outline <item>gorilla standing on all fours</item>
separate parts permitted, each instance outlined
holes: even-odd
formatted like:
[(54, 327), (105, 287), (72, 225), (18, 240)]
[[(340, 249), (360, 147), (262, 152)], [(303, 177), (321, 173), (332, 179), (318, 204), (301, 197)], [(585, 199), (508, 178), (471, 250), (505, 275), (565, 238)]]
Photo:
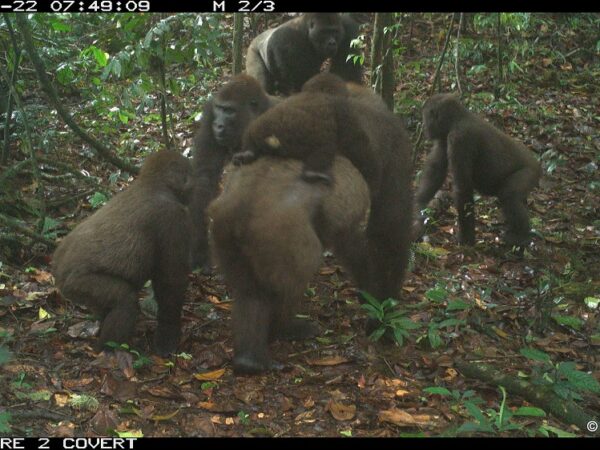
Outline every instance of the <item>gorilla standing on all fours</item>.
[(148, 156), (137, 179), (124, 191), (115, 196), (99, 210), (81, 223), (61, 241), (53, 256), (53, 273), (57, 286), (65, 297), (73, 302), (87, 306), (100, 316), (101, 324), (96, 350), (100, 351), (106, 342), (128, 343), (134, 332), (139, 309), (137, 294), (147, 280), (151, 280), (158, 306), (157, 321), (154, 343), (156, 352), (164, 356), (176, 350), (181, 335), (181, 311), (188, 280), (191, 225), (187, 207), (192, 182), (190, 161), (175, 151), (164, 150)]
[(204, 212), (210, 201), (216, 197), (219, 189), (219, 183), (224, 166), (230, 160), (232, 155), (240, 150), (243, 132), (252, 121), (274, 104), (277, 100), (265, 94), (258, 82), (252, 77), (241, 73), (226, 84), (205, 104), (199, 129), (194, 138), (193, 147), (193, 165), (195, 185), (190, 205), (190, 212), (193, 224), (192, 249), (192, 267), (205, 267), (209, 262), (206, 221)]
[(526, 245), (530, 240), (529, 217), (527, 207), (527, 195), (536, 186), (541, 175), (541, 167), (534, 155), (522, 144), (511, 138), (465, 108), (454, 94), (438, 94), (427, 100), (423, 108), (423, 126), (426, 137), (434, 141), (434, 146), (427, 160), (416, 196), (417, 210), (417, 227), (422, 227), (422, 219), (419, 215), (443, 184), (449, 167), (453, 177), (455, 206), (458, 212), (459, 233), (458, 240), (460, 244), (471, 245), (475, 244), (474, 189), (485, 195), (497, 196), (509, 229), (505, 235), (505, 242), (512, 246)]
[(269, 94), (279, 93), (287, 95), (300, 91), (303, 84), (311, 77), (319, 72), (322, 64), (327, 58), (332, 58), (330, 71), (348, 81), (362, 83), (362, 66), (346, 60), (350, 50), (350, 43), (358, 34), (359, 24), (351, 15), (335, 13), (306, 13), (275, 28), (266, 30), (255, 38), (249, 46), (246, 58), (246, 72), (255, 77)]

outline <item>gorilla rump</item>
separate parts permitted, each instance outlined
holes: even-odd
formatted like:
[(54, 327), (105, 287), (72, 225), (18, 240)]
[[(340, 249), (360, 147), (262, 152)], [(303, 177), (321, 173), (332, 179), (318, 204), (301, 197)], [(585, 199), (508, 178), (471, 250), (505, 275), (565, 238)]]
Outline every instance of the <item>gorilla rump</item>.
[(294, 318), (304, 292), (320, 265), (324, 246), (331, 246), (342, 260), (359, 257), (356, 253), (364, 254), (366, 245), (364, 228), (369, 207), (369, 193), (367, 185), (358, 172), (348, 160), (338, 157), (333, 165), (334, 185), (330, 187), (320, 183), (306, 183), (300, 178), (302, 164), (295, 160), (264, 157), (251, 164), (232, 169), (226, 177), (223, 193), (206, 210), (212, 219), (209, 236), (214, 257), (235, 297), (233, 312), (234, 366), (236, 373), (249, 374), (270, 370), (275, 364), (269, 356), (268, 343), (274, 339), (302, 339), (314, 335), (318, 328), (311, 322)]

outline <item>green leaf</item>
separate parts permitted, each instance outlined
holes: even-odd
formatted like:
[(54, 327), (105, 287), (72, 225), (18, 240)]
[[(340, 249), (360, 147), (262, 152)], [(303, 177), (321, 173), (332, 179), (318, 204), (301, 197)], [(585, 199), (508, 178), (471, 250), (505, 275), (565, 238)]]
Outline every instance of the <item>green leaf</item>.
[(383, 312), (379, 309), (369, 304), (364, 304), (360, 306), (362, 307), (360, 308), (365, 309), (370, 317), (373, 318), (380, 320), (383, 318)]
[(381, 305), (382, 309), (387, 309), (392, 308), (398, 305), (399, 303), (398, 301), (392, 298), (387, 298)]
[(96, 61), (99, 67), (104, 67), (107, 65), (108, 57), (109, 55), (100, 49), (94, 46), (92, 49), (93, 54)]
[(584, 302), (587, 306), (588, 308), (593, 309), (598, 309), (598, 308), (600, 304), (600, 298), (592, 297), (586, 297), (584, 300)]
[(449, 301), (446, 309), (449, 311), (458, 310), (465, 310), (471, 308), (472, 305), (461, 300), (452, 300), (454, 301)]
[(531, 360), (543, 362), (550, 363), (551, 361), (550, 357), (545, 353), (539, 350), (532, 348), (523, 348), (520, 350), (520, 354)]
[(367, 292), (365, 291), (360, 291), (360, 293), (364, 300), (366, 301), (370, 304), (378, 307), (379, 308), (380, 307), (380, 303), (377, 299)]
[(11, 431), (10, 421), (12, 417), (10, 413), (6, 412), (0, 412), (0, 433), (9, 434)]
[(396, 342), (399, 346), (402, 346), (403, 344), (404, 337), (408, 335), (407, 334), (404, 330), (400, 329), (394, 329), (393, 332), (394, 338)]
[(450, 318), (443, 321), (437, 324), (437, 328), (441, 328), (452, 327), (459, 325), (463, 325), (467, 322), (464, 320), (454, 318)]
[(576, 371), (571, 371), (566, 374), (568, 381), (577, 389), (581, 391), (588, 391), (593, 393), (600, 394), (600, 383), (590, 374), (583, 372), (575, 370)]
[(423, 389), (423, 391), (429, 393), (429, 394), (445, 396), (452, 396), (451, 392), (447, 389), (443, 387), (430, 387)]
[(577, 437), (575, 434), (567, 432), (556, 427), (548, 425), (542, 425), (540, 428), (544, 430), (549, 431), (553, 433), (558, 437)]
[(396, 319), (392, 322), (392, 326), (395, 328), (401, 328), (407, 330), (413, 330), (418, 329), (422, 326), (419, 324), (414, 322), (408, 318), (407, 317), (404, 317)]
[(61, 32), (67, 32), (71, 31), (71, 27), (67, 24), (57, 20), (51, 20), (50, 24), (52, 27), (54, 31)]
[(386, 330), (385, 327), (379, 327), (372, 333), (371, 334), (369, 337), (372, 341), (377, 341), (384, 335)]
[(558, 324), (568, 326), (576, 330), (580, 330), (583, 325), (583, 321), (580, 319), (576, 317), (570, 316), (563, 316), (555, 315), (557, 316), (553, 316), (553, 318)]
[(12, 356), (12, 354), (6, 346), (2, 345), (0, 345), (0, 366), (11, 360)]
[(443, 343), (443, 341), (441, 337), (438, 329), (433, 327), (430, 327), (428, 331), (428, 337), (431, 347), (435, 349), (436, 348), (440, 347)]
[(93, 208), (95, 209), (104, 204), (108, 201), (107, 197), (103, 194), (99, 192), (96, 192), (90, 199), (90, 203)]
[(467, 410), (474, 418), (480, 422), (480, 424), (488, 424), (488, 422), (482, 411), (473, 403), (469, 401), (465, 401), (464, 405)]
[(437, 288), (436, 288), (428, 290), (425, 294), (425, 297), (430, 300), (436, 303), (441, 303), (446, 300), (448, 294), (445, 289)]
[(514, 412), (513, 411), (513, 416), (520, 416), (541, 417), (545, 417), (546, 415), (545, 411), (539, 408), (533, 407), (521, 407)]

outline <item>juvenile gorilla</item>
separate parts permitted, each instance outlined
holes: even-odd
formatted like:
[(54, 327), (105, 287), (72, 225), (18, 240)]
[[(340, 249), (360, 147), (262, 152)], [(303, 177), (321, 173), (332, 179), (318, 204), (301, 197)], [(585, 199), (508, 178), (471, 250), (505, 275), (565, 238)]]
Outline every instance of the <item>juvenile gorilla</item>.
[(323, 246), (331, 246), (342, 260), (355, 257), (353, 253), (365, 248), (364, 228), (369, 207), (369, 192), (366, 183), (348, 160), (338, 157), (333, 168), (335, 182), (333, 186), (305, 183), (300, 177), (302, 164), (298, 161), (275, 158), (262, 158), (250, 165), (233, 168), (226, 177), (223, 192), (206, 210), (212, 219), (209, 232), (212, 251), (216, 261), (235, 297), (233, 312), (234, 370), (239, 374), (251, 374), (265, 371), (278, 366), (269, 358), (268, 343), (274, 339), (302, 339), (316, 334), (317, 327), (314, 323), (294, 317), (308, 283), (317, 271), (322, 259)]
[(61, 241), (53, 256), (53, 272), (57, 286), (65, 297), (76, 303), (87, 306), (101, 317), (100, 335), (96, 347), (99, 352), (107, 341), (120, 343), (129, 342), (135, 330), (135, 325), (139, 310), (137, 294), (147, 280), (151, 280), (158, 305), (157, 324), (154, 342), (156, 352), (162, 356), (175, 351), (179, 342), (181, 330), (180, 318), (189, 269), (189, 237), (191, 233), (191, 223), (186, 205), (191, 188), (191, 164), (186, 158), (173, 151), (161, 151), (147, 157), (138, 178), (124, 191), (118, 194), (99, 210), (80, 224)]
[(348, 158), (361, 173), (369, 185), (371, 191), (377, 192), (381, 179), (381, 159), (373, 150), (368, 133), (361, 125), (359, 117), (362, 112), (350, 106), (350, 92), (344, 81), (335, 75), (324, 72), (315, 76), (305, 83), (301, 92), (283, 101), (264, 114), (251, 124), (244, 136), (242, 151), (233, 157), (233, 162), (237, 164), (247, 163), (263, 155), (269, 155), (299, 159), (304, 162), (303, 178), (307, 181), (320, 181), (331, 183), (330, 169), (335, 155), (339, 153)]
[(208, 264), (208, 246), (205, 216), (205, 209), (218, 193), (219, 183), (224, 166), (229, 162), (233, 153), (240, 151), (243, 133), (251, 122), (278, 100), (267, 95), (255, 79), (243, 73), (233, 78), (218, 91), (205, 105), (199, 129), (194, 138), (193, 149), (193, 165), (195, 185), (190, 205), (190, 211), (193, 223), (192, 252), (192, 267), (204, 266)]
[(523, 145), (508, 136), (466, 109), (453, 94), (437, 94), (426, 101), (423, 110), (423, 125), (426, 137), (434, 141), (434, 146), (427, 160), (416, 196), (418, 212), (424, 209), (443, 183), (446, 177), (449, 166), (453, 176), (455, 206), (458, 212), (459, 233), (458, 240), (460, 244), (473, 245), (475, 241), (475, 227), (473, 193), (475, 189), (482, 194), (494, 196), (498, 198), (508, 226), (505, 240), (507, 244), (520, 246), (529, 242), (529, 219), (527, 207), (527, 195), (536, 186), (541, 175), (541, 167), (534, 155)]
[(307, 13), (282, 24), (275, 28), (264, 31), (251, 42), (246, 57), (246, 71), (257, 79), (265, 90), (272, 95), (277, 91), (284, 95), (288, 95), (298, 91), (308, 79), (319, 72), (322, 64), (328, 58), (332, 58), (330, 71), (349, 81), (360, 83), (362, 79), (361, 65), (356, 65), (351, 61), (347, 62), (346, 58), (350, 50), (350, 43), (358, 34), (359, 25), (353, 17), (347, 14), (331, 13)]

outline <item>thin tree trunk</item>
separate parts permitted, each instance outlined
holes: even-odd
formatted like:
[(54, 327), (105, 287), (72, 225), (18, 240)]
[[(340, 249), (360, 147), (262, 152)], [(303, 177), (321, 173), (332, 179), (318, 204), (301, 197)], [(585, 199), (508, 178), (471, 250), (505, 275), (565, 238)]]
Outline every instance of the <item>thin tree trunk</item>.
[[(1, 165), (6, 165), (8, 161), (10, 145), (10, 127), (12, 119), (13, 105), (12, 89), (8, 88), (6, 111), (6, 116), (3, 135), (3, 148), (1, 160)], [(16, 82), (17, 73), (21, 57), (21, 50), (18, 45), (14, 31), (9, 17), (7, 13), (3, 13), (3, 17), (7, 26), (9, 33), (13, 49), (13, 69), (11, 74), (9, 83), (14, 86)]]
[(242, 72), (242, 54), (243, 32), (243, 24), (244, 18), (243, 14), (239, 13), (234, 13), (233, 49), (233, 66), (232, 71), (234, 76)]
[(459, 66), (459, 53), (460, 39), (461, 31), (463, 23), (463, 13), (460, 13), (459, 18), (459, 23), (456, 38), (454, 52), (454, 58), (455, 74), (458, 91), (462, 94), (462, 89), (460, 81)]
[(120, 169), (136, 174), (139, 172), (139, 168), (128, 163), (113, 155), (109, 149), (93, 138), (84, 132), (74, 120), (69, 112), (60, 102), (57, 92), (46, 74), (44, 66), (35, 48), (29, 25), (25, 14), (17, 14), (15, 18), (23, 39), (24, 46), (29, 56), (34, 67), (39, 81), (42, 88), (48, 97), (51, 104), (56, 110), (63, 120), (73, 131), (78, 136), (85, 142), (94, 148), (102, 158)]
[[(441, 67), (442, 67), (445, 57), (452, 32), (453, 25), (455, 21), (456, 13), (453, 13), (450, 19), (446, 35), (444, 46), (441, 52), (436, 70), (434, 74), (434, 78), (429, 91), (429, 96), (431, 96), (436, 92), (436, 87), (439, 83)], [(418, 158), (419, 153), (418, 149), (421, 142), (423, 133), (422, 127), (419, 131), (417, 140), (415, 144), (412, 161), (414, 166)]]
[(371, 65), (372, 69), (371, 82), (374, 88), (375, 92), (381, 95), (388, 107), (393, 111), (394, 103), (393, 97), (395, 88), (393, 60), (393, 52), (391, 51), (392, 35), (391, 31), (385, 32), (385, 28), (390, 27), (393, 23), (393, 13), (376, 13), (374, 21), (373, 42), (371, 56)]
[(497, 79), (495, 87), (495, 96), (497, 99), (500, 95), (500, 89), (504, 79), (502, 61), (502, 36), (501, 15), (500, 11), (497, 15)]

